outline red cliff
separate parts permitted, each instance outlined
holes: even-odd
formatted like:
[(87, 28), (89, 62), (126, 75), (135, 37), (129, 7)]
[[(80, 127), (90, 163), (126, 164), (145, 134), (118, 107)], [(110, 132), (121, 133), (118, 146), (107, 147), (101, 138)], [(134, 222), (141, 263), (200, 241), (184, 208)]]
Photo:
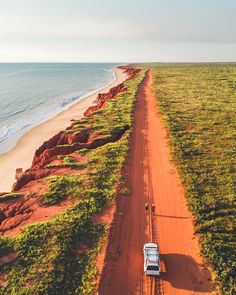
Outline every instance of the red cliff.
[[(78, 121), (74, 121), (65, 131), (61, 131), (50, 139), (46, 141), (36, 150), (34, 158), (31, 167), (18, 177), (16, 182), (13, 186), (13, 191), (17, 191), (21, 189), (28, 183), (35, 180), (48, 176), (50, 173), (50, 169), (46, 169), (46, 166), (55, 159), (58, 155), (67, 155), (72, 153), (77, 150), (84, 148), (95, 148), (105, 143), (110, 141), (114, 141), (121, 136), (121, 134), (117, 134), (112, 137), (104, 137), (94, 138), (90, 132), (89, 127), (79, 132), (71, 132), (75, 124), (78, 124)], [(98, 95), (95, 101), (95, 105), (88, 108), (88, 109), (84, 114), (86, 120), (88, 120), (96, 110), (100, 109), (105, 106), (106, 102), (110, 99), (114, 98), (120, 93), (126, 91), (124, 84), (123, 82), (115, 87), (111, 88), (108, 93)], [(121, 67), (127, 75), (127, 80), (133, 78), (141, 70), (132, 68)], [(84, 120), (85, 119), (81, 119), (80, 122)], [(89, 123), (86, 124), (88, 127)]]

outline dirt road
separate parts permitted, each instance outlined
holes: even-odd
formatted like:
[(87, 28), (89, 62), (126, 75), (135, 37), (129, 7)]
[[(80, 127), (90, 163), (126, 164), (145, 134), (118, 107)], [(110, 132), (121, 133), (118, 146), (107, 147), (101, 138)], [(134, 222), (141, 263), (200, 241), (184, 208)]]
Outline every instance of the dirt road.
[(105, 265), (99, 291), (101, 295), (149, 294), (147, 281), (143, 276), (143, 255), (142, 250), (143, 244), (149, 240), (148, 219), (144, 208), (148, 198), (155, 204), (154, 225), (155, 238), (157, 238), (160, 248), (162, 264), (164, 271), (161, 276), (161, 293), (170, 295), (201, 294), (213, 294), (210, 279), (210, 274), (207, 268), (203, 266), (201, 258), (198, 254), (199, 250), (197, 241), (194, 237), (193, 232), (192, 217), (187, 208), (183, 189), (177, 172), (170, 160), (170, 151), (167, 140), (167, 135), (156, 107), (156, 100), (151, 91), (152, 81), (152, 76), (149, 70), (139, 91), (135, 119), (134, 130), (131, 142), (131, 153), (127, 169), (131, 186), (131, 196), (117, 198), (117, 211), (110, 237)]

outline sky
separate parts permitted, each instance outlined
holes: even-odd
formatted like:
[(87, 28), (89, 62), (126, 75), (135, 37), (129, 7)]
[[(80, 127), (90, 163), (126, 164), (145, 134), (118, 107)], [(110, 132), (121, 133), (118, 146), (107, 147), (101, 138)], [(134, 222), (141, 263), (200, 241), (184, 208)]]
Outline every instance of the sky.
[(236, 0), (33, 0), (0, 0), (0, 62), (165, 62), (236, 61)]

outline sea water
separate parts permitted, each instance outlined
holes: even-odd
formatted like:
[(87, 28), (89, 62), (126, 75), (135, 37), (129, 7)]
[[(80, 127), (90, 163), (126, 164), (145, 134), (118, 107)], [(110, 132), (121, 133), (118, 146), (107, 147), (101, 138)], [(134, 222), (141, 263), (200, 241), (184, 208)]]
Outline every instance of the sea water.
[(14, 147), (21, 136), (29, 130), (60, 112), (90, 93), (112, 82), (115, 77), (114, 72), (110, 69), (118, 64), (109, 64), (77, 63), (69, 64), (65, 63), (55, 64), (45, 63), (37, 64), (33, 63), (21, 64), (22, 63), (14, 64), (0, 63), (0, 154), (5, 153)]

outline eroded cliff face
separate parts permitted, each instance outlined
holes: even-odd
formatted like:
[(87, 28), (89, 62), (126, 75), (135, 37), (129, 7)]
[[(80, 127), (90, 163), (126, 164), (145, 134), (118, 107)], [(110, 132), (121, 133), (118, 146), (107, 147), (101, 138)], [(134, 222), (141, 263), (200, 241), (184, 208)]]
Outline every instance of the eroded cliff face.
[[(57, 159), (58, 156), (71, 155), (76, 151), (86, 148), (89, 149), (94, 149), (107, 143), (114, 142), (120, 138), (130, 126), (125, 126), (113, 134), (105, 135), (100, 135), (94, 134), (90, 127), (90, 121), (94, 112), (106, 106), (107, 101), (115, 98), (120, 93), (126, 91), (124, 83), (118, 84), (118, 86), (111, 88), (109, 92), (105, 94), (99, 94), (96, 99), (93, 106), (89, 107), (84, 114), (84, 118), (78, 121), (73, 120), (70, 126), (63, 131), (61, 131), (50, 139), (46, 141), (36, 150), (31, 167), (24, 172), (18, 170), (15, 184), (13, 186), (13, 192), (22, 193), (22, 196), (14, 200), (0, 200), (0, 234), (5, 235), (19, 234), (19, 229), (24, 225), (34, 222), (46, 220), (52, 217), (63, 209), (73, 203), (70, 201), (52, 206), (46, 207), (40, 202), (40, 194), (46, 189), (45, 178), (51, 175), (62, 175), (68, 172), (73, 173), (72, 168), (62, 169), (60, 167), (51, 169), (50, 164)], [(127, 80), (133, 78), (139, 73), (140, 69), (121, 67), (127, 75)], [(82, 130), (78, 130), (77, 126), (83, 126)], [(78, 173), (78, 170), (73, 172)]]
[(94, 111), (98, 110), (99, 109), (104, 106), (109, 99), (114, 98), (117, 94), (125, 91), (126, 90), (123, 84), (119, 84), (118, 86), (111, 88), (109, 92), (105, 94), (99, 94), (96, 100), (95, 99), (96, 105), (89, 107), (85, 113), (84, 112), (85, 117), (88, 117), (92, 115)]
[[(31, 167), (27, 170), (21, 175), (13, 186), (13, 191), (17, 191), (23, 188), (30, 181), (45, 177), (49, 175), (48, 171), (42, 171), (43, 168), (55, 159), (58, 155), (67, 155), (72, 153), (77, 150), (85, 148), (95, 148), (104, 144), (110, 141), (111, 142), (117, 140), (122, 134), (117, 134), (112, 137), (94, 137), (88, 128), (79, 132), (72, 133), (68, 133), (64, 131), (60, 132), (47, 141), (46, 141), (36, 150)], [(106, 102), (111, 99), (116, 97), (120, 93), (126, 91), (124, 84), (123, 82), (117, 86), (110, 89), (108, 93), (98, 95), (95, 101), (95, 105), (88, 108), (88, 109), (84, 114), (85, 119), (89, 119), (90, 116), (96, 111), (100, 109), (105, 106)], [(139, 69), (122, 67), (127, 75), (127, 79), (125, 80), (131, 79), (140, 71)], [(74, 126), (79, 123), (75, 120), (65, 131), (73, 130)], [(89, 126), (89, 121), (85, 124)], [(84, 118), (79, 121), (83, 122)]]

